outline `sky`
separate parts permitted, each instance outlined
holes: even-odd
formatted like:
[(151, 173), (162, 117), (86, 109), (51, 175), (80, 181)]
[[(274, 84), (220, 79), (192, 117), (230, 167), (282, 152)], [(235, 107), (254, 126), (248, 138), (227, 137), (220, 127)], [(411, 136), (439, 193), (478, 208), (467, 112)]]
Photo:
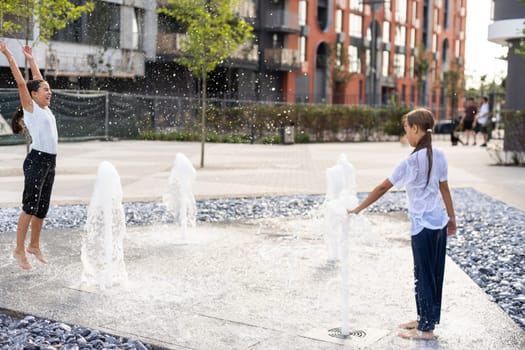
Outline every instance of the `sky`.
[(466, 86), (476, 88), (481, 84), (479, 78), (483, 75), (487, 75), (487, 82), (494, 81), (499, 84), (506, 75), (507, 69), (507, 62), (496, 57), (506, 56), (507, 48), (503, 46), (487, 41), (489, 23), (494, 23), (491, 19), (491, 0), (467, 0), (467, 6), (465, 60), (465, 66)]

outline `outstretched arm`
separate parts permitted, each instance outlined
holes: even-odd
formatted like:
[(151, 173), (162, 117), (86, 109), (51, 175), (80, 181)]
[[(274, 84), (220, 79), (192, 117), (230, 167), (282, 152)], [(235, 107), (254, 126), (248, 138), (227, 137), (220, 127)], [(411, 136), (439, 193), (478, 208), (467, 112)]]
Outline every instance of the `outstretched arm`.
[(23, 76), (18, 66), (17, 65), (13, 56), (9, 49), (7, 47), (5, 40), (0, 40), (0, 50), (5, 56), (8, 62), (13, 76), (17, 84), (19, 93), (20, 100), (23, 108), (27, 110), (32, 112), (33, 108), (32, 99)]
[(363, 210), (376, 201), (388, 191), (394, 185), (386, 178), (382, 183), (375, 187), (373, 190), (368, 196), (359, 206), (354, 209), (347, 209), (348, 214), (359, 214), (359, 212)]
[(449, 221), (447, 229), (447, 235), (451, 235), (455, 234), (457, 230), (456, 223), (455, 213), (451, 196), (447, 181), (439, 182), (440, 191), (444, 202), (448, 217), (449, 217)]
[(32, 75), (32, 79), (37, 80), (43, 80), (43, 77), (37, 65), (33, 55), (32, 53), (32, 49), (29, 45), (24, 45), (23, 48), (23, 52), (30, 66), (31, 71)]

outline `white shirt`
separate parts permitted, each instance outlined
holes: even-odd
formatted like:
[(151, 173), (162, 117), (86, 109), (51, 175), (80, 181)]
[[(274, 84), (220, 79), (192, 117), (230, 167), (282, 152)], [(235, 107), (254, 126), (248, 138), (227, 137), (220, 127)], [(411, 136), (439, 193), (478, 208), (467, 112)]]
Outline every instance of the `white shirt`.
[(52, 154), (57, 154), (58, 135), (55, 116), (48, 107), (44, 108), (39, 107), (35, 101), (33, 101), (33, 113), (30, 112), (24, 109), (24, 123), (30, 133), (32, 141), (31, 147), (32, 149)]
[(486, 102), (480, 106), (478, 123), (481, 125), (485, 125), (487, 121), (490, 112), (489, 109), (489, 104)]
[(411, 223), (411, 234), (416, 236), (423, 228), (434, 229), (441, 229), (447, 224), (449, 219), (446, 213), (439, 188), (439, 182), (447, 181), (448, 173), (448, 164), (443, 151), (433, 147), (433, 159), (432, 168), (428, 185), (426, 183), (427, 179), (428, 165), (427, 157), (425, 148), (414, 153), (400, 163), (394, 170), (392, 174), (388, 179), (395, 187), (400, 189), (405, 187), (408, 199), (408, 210)]

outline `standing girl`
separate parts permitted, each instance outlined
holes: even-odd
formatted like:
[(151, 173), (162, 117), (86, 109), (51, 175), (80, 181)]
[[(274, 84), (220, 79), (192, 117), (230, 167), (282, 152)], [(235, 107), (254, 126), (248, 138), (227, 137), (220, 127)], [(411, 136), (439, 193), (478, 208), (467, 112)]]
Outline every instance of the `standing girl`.
[[(0, 50), (6, 57), (18, 88), (21, 105), (15, 112), (12, 119), (13, 131), (20, 133), (26, 127), (31, 137), (31, 151), (27, 154), (23, 166), (24, 176), (23, 207), (18, 220), (16, 246), (13, 255), (20, 267), (27, 270), (32, 268), (25, 252), (32, 254), (42, 263), (48, 263), (40, 248), (40, 236), (44, 220), (49, 208), (51, 193), (54, 180), (58, 137), (55, 117), (49, 108), (52, 93), (48, 83), (44, 81), (32, 54), (32, 49), (28, 46), (23, 46), (23, 53), (29, 63), (33, 79), (26, 83), (5, 41), (0, 40)], [(29, 225), (31, 225), (31, 235), (29, 244), (25, 249), (25, 242)]]
[(414, 269), (417, 315), (417, 319), (400, 325), (404, 329), (399, 333), (400, 337), (411, 339), (434, 339), (434, 326), (440, 322), (440, 317), (444, 271), (445, 264), (447, 235), (456, 234), (456, 225), (453, 204), (447, 180), (448, 172), (448, 164), (444, 154), (441, 150), (432, 147), (431, 139), (434, 123), (434, 118), (431, 112), (425, 109), (416, 109), (403, 116), (403, 124), (409, 144), (415, 148), (409, 157), (404, 160), (394, 169), (392, 174), (374, 189), (362, 203), (354, 209), (348, 209), (348, 214), (357, 214), (380, 198), (385, 193), (394, 186), (398, 188), (406, 187), (408, 199), (408, 209), (411, 225), (411, 240), (414, 264)]

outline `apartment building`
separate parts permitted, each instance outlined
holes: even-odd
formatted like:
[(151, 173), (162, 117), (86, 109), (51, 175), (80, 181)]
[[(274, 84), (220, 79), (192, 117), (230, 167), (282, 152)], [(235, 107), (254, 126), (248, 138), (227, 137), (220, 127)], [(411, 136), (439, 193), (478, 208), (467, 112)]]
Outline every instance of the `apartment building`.
[[(105, 1), (95, 0), (95, 10), (88, 15), (84, 15), (78, 20), (69, 24), (65, 29), (59, 31), (47, 44), (33, 41), (38, 37), (39, 28), (36, 24), (29, 30), (23, 30), (6, 39), (20, 68), (25, 66), (24, 57), (19, 48), (27, 42), (34, 47), (33, 51), (38, 65), (47, 79), (53, 81), (53, 88), (91, 89), (96, 88), (105, 89), (118, 88), (128, 82), (145, 77), (148, 60), (154, 60), (156, 56), (155, 43), (157, 32), (156, 0), (109, 0)], [(0, 57), (0, 72), (3, 76), (8, 70), (7, 61)], [(5, 88), (5, 81), (0, 83)], [(81, 0), (76, 3), (85, 3)]]
[(354, 104), (383, 105), (391, 103), (428, 106), (445, 117), (452, 114), (449, 96), (460, 91), (451, 91), (450, 77), (462, 78), (464, 65), (466, 9), (466, 0), (354, 0), (318, 1), (298, 0), (300, 34), (290, 34), (289, 42), (299, 41), (299, 71), (287, 73), (294, 77), (288, 80), (296, 87), (286, 91), (287, 101), (303, 101)]
[[(253, 25), (256, 38), (236, 52), (209, 76), (209, 97), (220, 99), (296, 103), (326, 103), (383, 105), (392, 103), (427, 106), (443, 117), (455, 115), (461, 91), (447, 82), (453, 76), (461, 80), (464, 67), (466, 0), (243, 0), (236, 12)], [(184, 68), (175, 63), (182, 36), (173, 20), (157, 13), (158, 6), (166, 5), (166, 0), (96, 0), (96, 11), (63, 29), (46, 45), (40, 43), (35, 51), (38, 62), (48, 79), (54, 79), (54, 88), (95, 88), (134, 93), (167, 95), (194, 96), (198, 93), (197, 83)], [(8, 38), (10, 45), (16, 46), (23, 38)], [(4, 75), (8, 65), (0, 59), (0, 69)], [(14, 50), (19, 64), (23, 65), (23, 55)]]

